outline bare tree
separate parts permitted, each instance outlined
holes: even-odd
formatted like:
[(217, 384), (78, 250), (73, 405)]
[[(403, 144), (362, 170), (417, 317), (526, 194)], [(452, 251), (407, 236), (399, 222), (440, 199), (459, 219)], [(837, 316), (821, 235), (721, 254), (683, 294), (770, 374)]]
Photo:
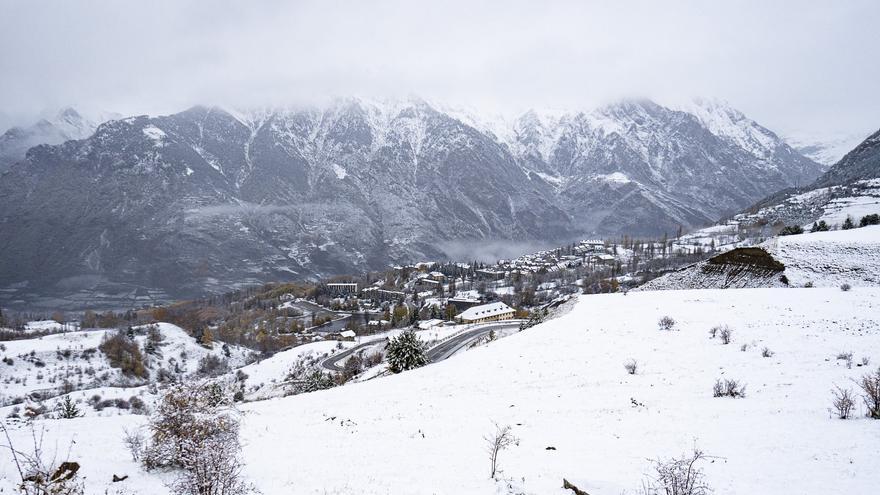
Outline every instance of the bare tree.
[(855, 404), (854, 398), (850, 389), (843, 389), (838, 386), (832, 389), (833, 399), (833, 412), (835, 412), (840, 419), (848, 419)]
[(518, 439), (512, 433), (512, 428), (508, 425), (502, 427), (495, 423), (495, 433), (483, 437), (487, 445), (487, 450), (490, 457), (490, 477), (494, 479), (498, 468), (498, 458), (500, 451), (507, 449), (512, 445), (518, 444)]

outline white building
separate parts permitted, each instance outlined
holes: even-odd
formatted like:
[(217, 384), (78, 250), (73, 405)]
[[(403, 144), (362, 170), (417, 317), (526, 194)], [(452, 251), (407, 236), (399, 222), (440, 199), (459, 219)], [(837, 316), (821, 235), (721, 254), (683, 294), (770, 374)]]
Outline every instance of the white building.
[(495, 302), (487, 304), (472, 307), (467, 309), (460, 314), (456, 316), (457, 320), (463, 323), (477, 323), (491, 321), (495, 321), (511, 319), (514, 317), (515, 311), (503, 302)]

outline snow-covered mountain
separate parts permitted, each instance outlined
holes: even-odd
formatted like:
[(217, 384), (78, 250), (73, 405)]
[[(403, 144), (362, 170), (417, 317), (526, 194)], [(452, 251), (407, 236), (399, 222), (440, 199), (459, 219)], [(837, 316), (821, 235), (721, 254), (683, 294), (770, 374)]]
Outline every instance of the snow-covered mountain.
[(828, 136), (809, 134), (795, 134), (785, 136), (784, 140), (793, 148), (803, 155), (815, 161), (824, 165), (830, 166), (836, 163), (863, 140), (865, 136), (860, 134)]
[(54, 114), (40, 119), (34, 124), (24, 127), (17, 126), (9, 129), (0, 136), (0, 174), (14, 163), (23, 159), (28, 149), (41, 144), (54, 145), (70, 140), (84, 139), (92, 134), (101, 123), (121, 116), (117, 114), (108, 112), (97, 113), (93, 116), (84, 116), (73, 107), (66, 107)]
[(159, 287), (178, 297), (264, 280), (382, 268), (393, 262), (443, 256), (442, 243), (474, 245), (486, 240), (569, 240), (580, 235), (658, 234), (709, 224), (775, 191), (810, 183), (824, 167), (798, 154), (772, 133), (727, 106), (702, 102), (690, 113), (643, 100), (618, 102), (589, 112), (527, 113), (512, 119), (483, 119), (445, 110), (417, 98), (380, 102), (348, 98), (324, 106), (244, 111), (199, 107), (165, 117), (135, 117), (104, 123), (88, 139), (32, 148), (25, 159), (0, 178), (0, 228), (15, 235), (0, 238), (0, 248), (11, 254), (0, 261), (0, 286), (15, 286), (14, 297), (55, 286), (69, 291), (100, 286), (112, 292)]

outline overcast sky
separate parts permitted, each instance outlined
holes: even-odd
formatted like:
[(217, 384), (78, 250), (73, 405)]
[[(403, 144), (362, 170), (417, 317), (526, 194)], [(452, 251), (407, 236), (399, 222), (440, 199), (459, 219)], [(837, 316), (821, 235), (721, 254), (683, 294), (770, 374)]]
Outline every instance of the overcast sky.
[(295, 103), (337, 95), (388, 96), (415, 94), (434, 99), (503, 111), (530, 107), (587, 108), (622, 96), (651, 97), (664, 104), (695, 96), (721, 97), (778, 133), (865, 134), (880, 127), (880, 6), (877, 1), (574, 2), (320, 1), (313, 2), (205, 1), (74, 1), (0, 0), (0, 112), (8, 121), (66, 105), (131, 114), (176, 112), (196, 103), (240, 106)]

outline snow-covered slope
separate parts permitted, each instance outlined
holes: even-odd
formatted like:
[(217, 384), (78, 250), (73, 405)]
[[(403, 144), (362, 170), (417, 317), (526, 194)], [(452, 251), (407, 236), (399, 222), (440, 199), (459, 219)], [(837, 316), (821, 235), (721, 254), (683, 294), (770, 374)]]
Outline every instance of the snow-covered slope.
[[(0, 362), (0, 406), (6, 406), (35, 392), (44, 397), (54, 397), (62, 395), (67, 389), (85, 391), (110, 387), (125, 387), (141, 384), (144, 380), (124, 376), (118, 368), (113, 368), (104, 353), (98, 349), (102, 341), (118, 330), (92, 329), (44, 336), (39, 338), (4, 341), (0, 356), (7, 361)], [(181, 379), (196, 372), (200, 360), (209, 354), (227, 360), (231, 368), (243, 366), (251, 351), (235, 346), (227, 346), (230, 356), (226, 357), (220, 344), (208, 349), (200, 345), (179, 326), (159, 322), (156, 326), (161, 336), (161, 341), (155, 344), (153, 353), (144, 353), (146, 370), (152, 381), (156, 380), (160, 372), (167, 372), (169, 377)], [(134, 340), (143, 350), (147, 339), (146, 327), (137, 327)]]
[(803, 286), (809, 284), (819, 287), (838, 287), (843, 285), (880, 287), (880, 226), (868, 226), (861, 228), (775, 237), (755, 247), (736, 249), (665, 275), (642, 286), (638, 290), (643, 291), (681, 289)]
[[(569, 314), (452, 359), (411, 372), (315, 393), (245, 405), (243, 430), (245, 473), (263, 494), (465, 494), (508, 493), (571, 495), (561, 488), (564, 477), (590, 493), (639, 493), (644, 476), (651, 473), (650, 459), (679, 456), (696, 445), (714, 458), (703, 464), (707, 483), (720, 495), (868, 493), (880, 483), (876, 460), (880, 454), (878, 422), (861, 417), (844, 421), (831, 417), (829, 389), (835, 384), (846, 387), (869, 369), (855, 364), (850, 370), (834, 356), (851, 350), (857, 363), (865, 356), (875, 366), (880, 359), (880, 288), (855, 288), (851, 291), (816, 288), (677, 291), (581, 296)], [(76, 439), (69, 458), (81, 462), (90, 494), (123, 487), (128, 493), (163, 494), (166, 475), (146, 473), (129, 459), (120, 440), (123, 430), (144, 421), (139, 416), (37, 422), (48, 429), (47, 438), (66, 450), (70, 438)], [(504, 482), (491, 482), (484, 438), (496, 424), (510, 425), (520, 442), (499, 454)], [(736, 379), (747, 385), (745, 399), (712, 398), (712, 384), (718, 378)], [(709, 327), (730, 324), (734, 336), (730, 346), (708, 336)], [(657, 320), (667, 315), (677, 320), (675, 331), (658, 331)], [(633, 358), (641, 364), (637, 375), (627, 375), (622, 363)], [(27, 441), (28, 429), (13, 429), (13, 441)], [(0, 462), (0, 474), (11, 477), (12, 463)], [(111, 484), (111, 474), (131, 476), (124, 483)], [(764, 346), (775, 352), (771, 357), (761, 357)]]

